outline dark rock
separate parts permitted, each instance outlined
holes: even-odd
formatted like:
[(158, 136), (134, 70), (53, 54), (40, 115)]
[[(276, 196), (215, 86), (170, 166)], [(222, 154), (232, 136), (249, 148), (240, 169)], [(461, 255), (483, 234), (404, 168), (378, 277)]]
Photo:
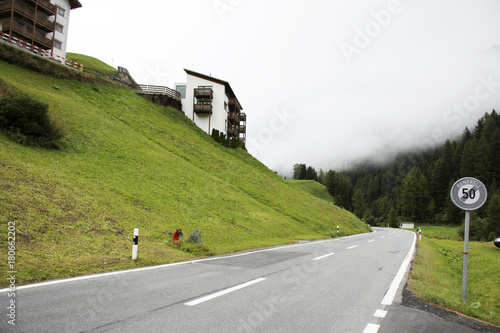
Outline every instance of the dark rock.
[(193, 243), (203, 245), (200, 231), (197, 228), (190, 236), (188, 240), (188, 241)]

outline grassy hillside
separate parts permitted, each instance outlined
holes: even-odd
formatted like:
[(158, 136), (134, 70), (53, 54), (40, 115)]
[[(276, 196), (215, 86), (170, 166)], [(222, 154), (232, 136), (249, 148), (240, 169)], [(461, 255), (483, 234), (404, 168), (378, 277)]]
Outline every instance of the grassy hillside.
[(86, 68), (87, 68), (100, 71), (116, 71), (116, 68), (113, 67), (95, 58), (88, 56), (80, 54), (74, 53), (70, 53), (68, 52), (66, 56), (68, 60), (69, 59), (83, 65), (85, 69)]
[(329, 193), (325, 186), (313, 180), (287, 180), (288, 184), (294, 187), (302, 190), (313, 195), (314, 196), (329, 202), (334, 202), (334, 199)]
[[(49, 104), (51, 116), (63, 126), (66, 133), (60, 151), (23, 146), (0, 134), (0, 243), (6, 245), (8, 221), (16, 222), (16, 264), (18, 285), (51, 279), (184, 260), (197, 256), (211, 255), (293, 242), (299, 239), (311, 240), (335, 236), (333, 226), (338, 225), (349, 233), (367, 232), (368, 228), (350, 213), (292, 187), (245, 151), (225, 148), (215, 142), (177, 110), (154, 105), (127, 89), (69, 78), (59, 78), (0, 61), (0, 79), (11, 89), (28, 94)], [(196, 229), (201, 230), (204, 246), (173, 245), (167, 232), (182, 228), (186, 239)], [(140, 228), (138, 261), (131, 261), (132, 236), (134, 228)], [(0, 286), (6, 286), (6, 259), (0, 263)]]

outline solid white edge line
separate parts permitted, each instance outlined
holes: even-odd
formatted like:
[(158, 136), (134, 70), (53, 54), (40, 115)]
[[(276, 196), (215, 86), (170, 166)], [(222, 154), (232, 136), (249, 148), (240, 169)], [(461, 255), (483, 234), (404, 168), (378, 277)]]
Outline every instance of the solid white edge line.
[(253, 280), (233, 287), (214, 293), (200, 298), (186, 303), (183, 303), (188, 306), (194, 306), (210, 300), (227, 294), (244, 288), (263, 281), (267, 279), (265, 278), (260, 278)]
[(412, 232), (413, 236), (413, 241), (411, 247), (400, 268), (392, 282), (386, 294), (381, 303), (383, 305), (391, 305), (394, 299), (398, 289), (412, 260), (415, 249), (416, 239), (416, 234)]
[(380, 325), (370, 323), (370, 324), (367, 325), (364, 330), (363, 333), (377, 333), (380, 326)]
[(331, 253), (318, 257), (317, 257), (312, 260), (320, 260), (324, 258), (328, 257), (335, 254), (336, 253)]

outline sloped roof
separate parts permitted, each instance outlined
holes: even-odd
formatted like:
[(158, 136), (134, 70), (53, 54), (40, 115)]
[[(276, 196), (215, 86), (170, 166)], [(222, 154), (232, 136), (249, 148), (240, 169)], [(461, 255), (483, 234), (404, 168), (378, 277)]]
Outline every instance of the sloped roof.
[(71, 9), (80, 8), (82, 7), (82, 5), (79, 0), (70, 0), (70, 5)]
[(227, 95), (231, 98), (235, 98), (240, 106), (241, 110), (243, 110), (243, 108), (237, 98), (229, 83), (226, 81), (203, 74), (186, 69), (184, 69), (187, 74), (190, 75), (210, 81), (220, 84), (225, 86), (226, 92)]

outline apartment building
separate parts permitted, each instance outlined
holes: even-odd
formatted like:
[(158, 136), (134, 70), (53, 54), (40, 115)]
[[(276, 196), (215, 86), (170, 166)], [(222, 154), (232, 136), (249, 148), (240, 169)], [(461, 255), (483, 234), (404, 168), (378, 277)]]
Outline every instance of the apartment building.
[(182, 110), (188, 118), (192, 119), (200, 128), (210, 134), (214, 128), (225, 135), (229, 138), (237, 138), (243, 142), (246, 142), (246, 114), (242, 112), (243, 109), (229, 83), (223, 80), (215, 78), (211, 76), (185, 69), (187, 76), (186, 83), (175, 84), (175, 89), (181, 94)]
[(82, 7), (80, 1), (75, 0), (0, 0), (0, 30), (9, 35), (22, 40), (41, 49), (50, 51), (53, 56), (66, 58), (66, 50), (68, 35), (70, 12), (73, 9)]

